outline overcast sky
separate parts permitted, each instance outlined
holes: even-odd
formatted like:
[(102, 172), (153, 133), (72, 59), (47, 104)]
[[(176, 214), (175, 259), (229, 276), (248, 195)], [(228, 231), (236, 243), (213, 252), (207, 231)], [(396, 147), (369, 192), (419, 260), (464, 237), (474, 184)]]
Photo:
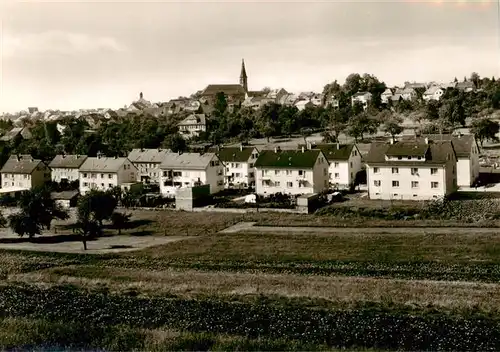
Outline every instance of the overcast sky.
[(211, 83), (238, 83), (241, 59), (245, 57), (249, 89), (256, 90), (268, 86), (275, 88), (282, 87), (293, 92), (313, 90), (321, 92), (324, 85), (336, 79), (342, 83), (348, 74), (354, 72), (374, 74), (391, 86), (407, 81), (451, 81), (455, 76), (461, 79), (475, 70), (482, 76), (500, 76), (500, 50), (498, 34), (498, 17), (496, 4), (478, 1), (461, 2), (396, 0), (388, 1), (260, 1), (162, 1), (145, 3), (121, 1), (27, 1), (0, 0), (1, 36), (0, 112), (25, 109), (29, 106), (37, 106), (41, 109), (70, 109), (98, 107), (118, 108), (135, 100), (141, 90), (147, 100), (166, 101), (173, 97), (189, 95)]

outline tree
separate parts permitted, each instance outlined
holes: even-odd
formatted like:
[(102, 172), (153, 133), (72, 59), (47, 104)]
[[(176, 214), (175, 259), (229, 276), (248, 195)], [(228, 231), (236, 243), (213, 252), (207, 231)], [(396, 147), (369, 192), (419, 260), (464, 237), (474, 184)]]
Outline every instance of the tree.
[(115, 229), (118, 229), (118, 235), (121, 235), (121, 230), (125, 228), (129, 221), (131, 217), (131, 214), (127, 214), (119, 212), (114, 212), (111, 216), (111, 221)]
[(403, 119), (399, 117), (392, 117), (392, 118), (386, 121), (383, 126), (383, 129), (385, 133), (390, 135), (392, 139), (394, 139), (396, 135), (397, 135), (403, 132), (403, 128), (401, 125), (403, 121)]
[(215, 97), (214, 108), (214, 113), (216, 117), (220, 117), (223, 116), (227, 109), (228, 108), (228, 104), (227, 99), (224, 93), (222, 92), (218, 92)]
[(55, 202), (50, 195), (50, 190), (44, 187), (38, 187), (24, 192), (18, 200), (17, 205), (20, 209), (18, 213), (10, 215), (8, 218), (10, 228), (21, 237), (25, 235), (32, 239), (35, 235), (41, 235), (44, 229), (50, 230), (51, 222), (55, 219), (59, 219), (64, 220), (69, 218), (68, 212)]
[(186, 140), (178, 133), (176, 133), (166, 137), (164, 141), (164, 145), (168, 148), (172, 150), (172, 152), (183, 152), (187, 151), (188, 148)]
[(487, 118), (480, 118), (482, 119), (477, 119), (472, 122), (471, 131), (479, 141), (482, 147), (484, 141), (487, 140), (498, 141), (497, 132), (498, 134), (500, 129), (498, 123), (491, 120)]
[(378, 120), (371, 118), (365, 113), (361, 113), (352, 117), (349, 121), (347, 125), (347, 134), (354, 138), (357, 143), (360, 137), (362, 141), (364, 134), (369, 133), (367, 134), (372, 134), (376, 132), (378, 124)]

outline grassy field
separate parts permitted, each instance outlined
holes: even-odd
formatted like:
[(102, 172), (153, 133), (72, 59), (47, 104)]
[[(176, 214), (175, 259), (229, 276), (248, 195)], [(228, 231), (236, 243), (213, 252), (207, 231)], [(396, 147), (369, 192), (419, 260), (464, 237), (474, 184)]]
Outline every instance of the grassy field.
[(93, 255), (13, 251), (0, 251), (0, 311), (5, 311), (0, 320), (0, 349), (43, 347), (47, 349), (101, 348), (108, 350), (331, 350), (342, 348), (361, 350), (438, 350), (463, 349), (499, 350), (500, 343), (500, 232), (480, 235), (472, 233), (438, 235), (418, 229), (378, 234), (360, 233), (282, 234), (263, 233), (221, 234), (217, 231), (241, 221), (289, 224), (334, 224), (334, 219), (327, 217), (281, 214), (242, 214), (134, 211), (134, 218), (141, 221), (132, 231), (143, 231), (152, 236), (177, 235), (187, 232), (192, 238), (135, 252)]

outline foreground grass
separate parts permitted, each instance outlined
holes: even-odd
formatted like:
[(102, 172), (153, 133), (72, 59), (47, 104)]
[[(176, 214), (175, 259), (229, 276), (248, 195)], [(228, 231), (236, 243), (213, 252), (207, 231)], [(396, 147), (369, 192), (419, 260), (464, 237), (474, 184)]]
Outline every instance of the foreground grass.
[(9, 280), (48, 285), (69, 284), (84, 288), (108, 290), (113, 293), (151, 296), (180, 297), (188, 299), (214, 297), (227, 300), (253, 302), (256, 298), (264, 296), (277, 301), (287, 299), (307, 301), (310, 306), (353, 308), (361, 302), (373, 302), (379, 304), (393, 304), (411, 307), (434, 307), (442, 311), (465, 310), (473, 309), (496, 314), (500, 309), (500, 297), (495, 293), (500, 292), (500, 284), (492, 284), (420, 280), (406, 280), (352, 277), (311, 276), (287, 274), (240, 273), (222, 272), (205, 272), (193, 270), (178, 270), (172, 269), (161, 271), (88, 266), (69, 267), (48, 269), (32, 273), (12, 275)]
[(150, 329), (134, 328), (123, 325), (104, 327), (94, 327), (84, 323), (70, 323), (62, 321), (49, 321), (41, 319), (17, 318), (5, 318), (0, 320), (0, 350), (14, 349), (51, 351), (56, 350), (97, 349), (103, 351), (123, 351), (127, 350), (146, 351), (232, 351), (236, 350), (257, 351), (275, 351), (334, 350), (325, 345), (317, 344), (307, 344), (281, 339), (251, 339), (238, 336), (183, 332), (170, 329)]

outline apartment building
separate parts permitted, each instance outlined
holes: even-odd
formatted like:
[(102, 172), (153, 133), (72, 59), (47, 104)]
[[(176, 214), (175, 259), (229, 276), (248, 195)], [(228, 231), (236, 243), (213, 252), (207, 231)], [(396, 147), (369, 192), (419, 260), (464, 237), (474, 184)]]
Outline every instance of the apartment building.
[(21, 190), (28, 190), (35, 187), (41, 186), (50, 180), (51, 176), (50, 168), (45, 163), (38, 159), (34, 159), (31, 155), (11, 155), (0, 171), (1, 172), (2, 188), (6, 191), (10, 190), (14, 191)]
[(110, 157), (98, 156), (96, 157), (88, 157), (79, 169), (80, 191), (82, 195), (93, 189), (104, 191), (120, 186), (125, 183), (136, 183), (138, 170), (137, 169), (128, 158), (120, 157)]
[(160, 167), (163, 160), (167, 154), (171, 152), (171, 150), (158, 148), (159, 149), (145, 149), (134, 149), (129, 153), (128, 158), (138, 170), (137, 177), (137, 181), (145, 183), (151, 183), (158, 184), (160, 183), (161, 171)]
[(57, 183), (66, 182), (70, 183), (79, 180), (79, 169), (83, 164), (88, 157), (85, 155), (56, 155), (53, 160), (49, 164), (51, 171), (51, 177), (52, 181)]
[(218, 152), (216, 152), (220, 160), (224, 165), (224, 188), (244, 188), (255, 187), (255, 170), (254, 166), (259, 154), (257, 148), (253, 147), (243, 147), (242, 145), (238, 147), (226, 147), (220, 148)]

